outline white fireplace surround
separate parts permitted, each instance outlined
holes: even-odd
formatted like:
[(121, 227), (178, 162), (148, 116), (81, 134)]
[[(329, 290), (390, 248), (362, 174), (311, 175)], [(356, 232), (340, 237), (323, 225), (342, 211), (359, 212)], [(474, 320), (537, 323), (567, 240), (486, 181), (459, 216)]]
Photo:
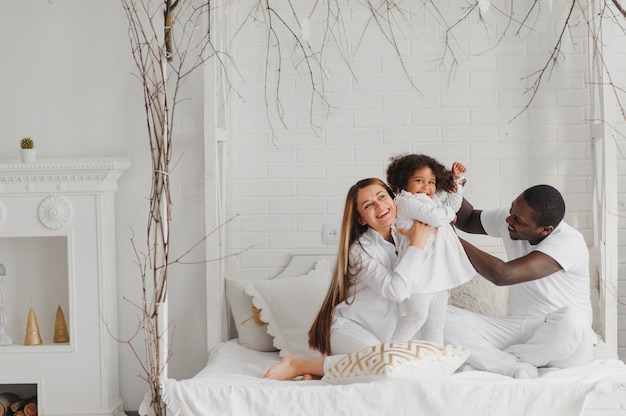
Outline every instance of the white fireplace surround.
[[(4, 284), (4, 310), (6, 317), (6, 330), (13, 344), (0, 346), (0, 391), (21, 390), (24, 386), (36, 389), (40, 415), (123, 415), (119, 389), (118, 344), (112, 334), (117, 334), (117, 307), (115, 245), (115, 196), (118, 178), (131, 166), (128, 158), (108, 158), (44, 159), (28, 164), (16, 162), (0, 163), (0, 262), (5, 265), (7, 274)], [(34, 308), (43, 341), (42, 345), (24, 345), (27, 314), (30, 307)], [(56, 309), (62, 306), (70, 338), (69, 343), (53, 343), (52, 338)]]

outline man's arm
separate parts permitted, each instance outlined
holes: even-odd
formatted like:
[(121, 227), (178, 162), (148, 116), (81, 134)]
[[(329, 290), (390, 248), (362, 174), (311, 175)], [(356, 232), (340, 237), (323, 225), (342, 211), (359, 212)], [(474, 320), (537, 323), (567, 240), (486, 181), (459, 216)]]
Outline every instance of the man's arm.
[(483, 227), (480, 218), (481, 210), (475, 210), (473, 206), (464, 198), (462, 202), (461, 207), (457, 213), (457, 218), (455, 223), (455, 227), (465, 232), (473, 234), (487, 234)]
[(498, 286), (505, 286), (534, 280), (542, 278), (562, 269), (559, 263), (546, 254), (538, 251), (534, 251), (520, 258), (506, 262), (477, 248), (465, 240), (460, 239), (461, 243), (474, 267), (479, 274)]

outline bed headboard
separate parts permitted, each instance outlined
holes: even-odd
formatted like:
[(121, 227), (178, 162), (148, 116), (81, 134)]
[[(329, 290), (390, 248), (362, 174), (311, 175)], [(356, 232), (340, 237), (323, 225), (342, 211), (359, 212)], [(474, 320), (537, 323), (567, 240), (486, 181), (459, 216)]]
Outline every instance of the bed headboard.
[(336, 256), (335, 254), (326, 254), (304, 253), (297, 253), (292, 255), (291, 259), (285, 269), (272, 278), (282, 278), (303, 275), (314, 269), (316, 264), (320, 260), (324, 260), (328, 261), (330, 268), (334, 267)]

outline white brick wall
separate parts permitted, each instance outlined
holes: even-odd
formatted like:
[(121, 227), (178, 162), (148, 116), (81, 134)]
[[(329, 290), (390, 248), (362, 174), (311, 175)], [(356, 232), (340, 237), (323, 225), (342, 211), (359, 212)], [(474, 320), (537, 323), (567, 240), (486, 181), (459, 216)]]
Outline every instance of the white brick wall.
[[(346, 189), (361, 177), (376, 176), (383, 178), (389, 156), (403, 152), (428, 153), (446, 164), (458, 159), (468, 166), (467, 198), (479, 209), (506, 205), (527, 186), (546, 182), (559, 188), (564, 194), (568, 208), (566, 220), (581, 230), (591, 246), (593, 242), (591, 200), (593, 167), (589, 115), (590, 100), (586, 27), (584, 23), (571, 27), (562, 45), (565, 55), (552, 75), (546, 74), (529, 110), (522, 112), (531, 95), (524, 93), (534, 79), (525, 78), (546, 64), (566, 13), (555, 5), (553, 13), (544, 8), (532, 31), (524, 30), (517, 38), (512, 31), (498, 43), (498, 37), (508, 20), (494, 11), (487, 14), (485, 26), (474, 15), (454, 28), (455, 39), (449, 42), (459, 66), (452, 65), (452, 55), (445, 53), (444, 27), (421, 7), (414, 7), (398, 43), (414, 89), (393, 50), (374, 26), (362, 32), (369, 15), (354, 1), (344, 11), (345, 44), (355, 78), (338, 56), (335, 45), (330, 45), (326, 62), (325, 96), (332, 107), (328, 115), (317, 98), (310, 110), (310, 80), (296, 75), (291, 64), (301, 58), (297, 51), (293, 60), (288, 53), (293, 41), (282, 38), (284, 59), (280, 84), (286, 129), (279, 124), (274, 106), (269, 112), (276, 139), (272, 140), (264, 102), (264, 79), (265, 33), (260, 25), (246, 24), (233, 43), (230, 51), (243, 77), (233, 82), (243, 99), (230, 96), (229, 108), (232, 163), (231, 214), (241, 215), (232, 225), (232, 249), (252, 248), (231, 261), (231, 276), (266, 277), (281, 269), (294, 251), (336, 250), (321, 243), (322, 224), (340, 224)], [(320, 41), (322, 14), (316, 13), (311, 16), (311, 42)], [(456, 21), (462, 11), (456, 3), (438, 6), (451, 23)], [(626, 355), (626, 309), (621, 308), (621, 352)], [(270, 106), (275, 105), (276, 72), (272, 72), (268, 81)], [(227, 6), (240, 11), (230, 14), (234, 20), (244, 18), (246, 6), (240, 2)], [(626, 78), (626, 56), (622, 50), (617, 58), (621, 63), (621, 79)], [(620, 201), (626, 198), (626, 183), (620, 182)], [(309, 7), (297, 10), (300, 20), (310, 13)], [(475, 239), (490, 248), (494, 243), (485, 237)], [(626, 177), (626, 171), (620, 154), (620, 177)], [(620, 272), (626, 269), (626, 259), (620, 260)], [(623, 238), (626, 221), (619, 225)], [(311, 113), (316, 129), (309, 126)], [(300, 66), (299, 74), (306, 74), (305, 66)], [(621, 247), (622, 259), (626, 253), (626, 246)], [(440, 57), (444, 66), (436, 66)], [(623, 283), (620, 294), (626, 295)]]

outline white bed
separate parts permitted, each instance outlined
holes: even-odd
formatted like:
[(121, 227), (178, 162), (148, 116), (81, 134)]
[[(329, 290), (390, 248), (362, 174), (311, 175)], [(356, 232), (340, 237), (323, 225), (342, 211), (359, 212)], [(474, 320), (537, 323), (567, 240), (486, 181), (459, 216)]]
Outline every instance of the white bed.
[[(312, 354), (306, 346), (307, 321), (315, 314), (328, 283), (333, 255), (295, 255), (286, 269), (275, 279), (242, 281), (227, 279), (228, 299), (239, 334), (236, 338), (220, 344), (211, 351), (207, 366), (189, 380), (166, 380), (163, 384), (163, 393), (169, 416), (187, 415), (269, 415), (273, 416), (316, 415), (437, 415), (518, 416), (538, 415), (561, 416), (580, 415), (591, 416), (626, 415), (626, 365), (618, 359), (614, 348), (601, 341), (596, 348), (596, 359), (588, 365), (570, 369), (541, 369), (539, 379), (519, 380), (479, 371), (458, 371), (446, 377), (383, 377), (375, 381), (337, 384), (326, 381), (274, 381), (261, 378), (268, 368), (279, 361), (281, 352), (267, 351), (277, 347), (282, 351), (301, 355)], [(505, 301), (506, 292), (487, 293), (484, 287), (474, 287), (471, 291), (478, 291), (495, 314)], [(475, 302), (473, 294), (457, 292), (451, 297), (454, 302)], [(602, 296), (593, 296), (597, 315), (602, 316)], [(262, 309), (260, 313), (253, 313), (251, 302)], [(477, 277), (472, 284), (484, 284)], [(270, 322), (269, 326), (261, 326), (263, 321)]]

